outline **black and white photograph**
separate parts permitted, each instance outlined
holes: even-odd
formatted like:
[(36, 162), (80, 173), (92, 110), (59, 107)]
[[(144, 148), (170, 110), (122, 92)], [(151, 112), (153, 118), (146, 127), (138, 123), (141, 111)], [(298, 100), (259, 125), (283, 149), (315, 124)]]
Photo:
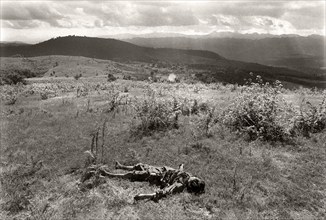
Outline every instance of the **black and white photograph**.
[(326, 220), (326, 0), (135, 0), (0, 0), (0, 220), (68, 220), (72, 219), (99, 220), (191, 220), (195, 219), (228, 220)]

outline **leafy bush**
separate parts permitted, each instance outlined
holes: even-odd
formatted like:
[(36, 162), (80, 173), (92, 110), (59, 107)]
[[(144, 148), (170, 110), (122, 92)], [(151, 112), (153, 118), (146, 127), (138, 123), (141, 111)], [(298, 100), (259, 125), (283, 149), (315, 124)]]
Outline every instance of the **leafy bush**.
[(136, 118), (140, 119), (140, 124), (136, 128), (135, 133), (142, 135), (149, 135), (157, 131), (164, 131), (170, 129), (179, 127), (178, 123), (178, 119), (180, 112), (181, 114), (180, 106), (176, 99), (171, 100), (159, 99), (154, 93), (142, 101), (140, 103), (136, 103), (135, 107), (136, 113)]
[(300, 109), (300, 113), (295, 117), (294, 122), (294, 126), (292, 132), (294, 133), (301, 134), (306, 137), (310, 137), (311, 132), (312, 133), (317, 133), (325, 129), (326, 127), (326, 96), (325, 96), (322, 102), (317, 106), (313, 105), (309, 102), (302, 102), (301, 108)]
[(268, 83), (263, 83), (261, 78), (257, 75), (257, 83), (252, 82), (247, 86), (243, 86), (243, 91), (223, 113), (221, 120), (223, 123), (243, 134), (247, 134), (249, 136), (249, 140), (261, 139), (267, 141), (285, 141), (290, 139), (290, 131), (292, 126), (289, 119), (291, 114), (293, 113), (293, 109), (278, 95), (282, 88), (281, 82), (276, 81), (272, 86)]

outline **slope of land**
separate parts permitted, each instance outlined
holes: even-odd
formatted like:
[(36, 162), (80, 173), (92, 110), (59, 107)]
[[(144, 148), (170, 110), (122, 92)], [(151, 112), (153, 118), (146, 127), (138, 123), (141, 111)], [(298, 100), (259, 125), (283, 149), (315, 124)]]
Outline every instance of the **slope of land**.
[(3, 46), (1, 49), (1, 56), (5, 57), (19, 55), (26, 57), (30, 57), (52, 55), (83, 56), (92, 58), (113, 60), (126, 61), (134, 61), (153, 62), (162, 61), (179, 63), (214, 63), (215, 60), (224, 59), (224, 58), (215, 53), (206, 51), (192, 50), (166, 49), (158, 49), (142, 47), (129, 43), (113, 39), (94, 38), (69, 36), (67, 37), (60, 37), (53, 39), (34, 45), (12, 46)]
[[(191, 219), (325, 219), (326, 178), (324, 170), (326, 165), (326, 154), (325, 149), (326, 135), (325, 130), (308, 138), (298, 137), (294, 144), (272, 143), (257, 140), (250, 143), (218, 122), (209, 128), (209, 135), (203, 133), (203, 127), (206, 122), (206, 113), (202, 109), (196, 114), (180, 116), (177, 129), (156, 132), (152, 135), (140, 137), (133, 135), (133, 130), (139, 123), (135, 109), (145, 99), (149, 103), (160, 100), (166, 104), (175, 97), (177, 101), (192, 106), (206, 106), (215, 108), (214, 115), (220, 113), (242, 93), (242, 89), (231, 85), (177, 84), (139, 82), (124, 80), (109, 82), (98, 81), (90, 82), (88, 77), (69, 82), (47, 83), (35, 83), (20, 87), (16, 103), (9, 105), (0, 102), (1, 143), (0, 154), (0, 219)], [(183, 192), (163, 199), (157, 203), (150, 201), (135, 202), (133, 198), (137, 193), (153, 193), (157, 188), (146, 183), (106, 178), (101, 178), (99, 185), (91, 189), (81, 190), (79, 182), (85, 166), (86, 156), (84, 152), (91, 149), (92, 137), (100, 128), (99, 147), (104, 140), (103, 162), (109, 165), (113, 172), (123, 172), (114, 170), (114, 160), (130, 165), (139, 162), (162, 166), (176, 167), (182, 162), (185, 166), (185, 170), (205, 180), (206, 184), (206, 192), (199, 196)], [(303, 97), (314, 105), (321, 102), (323, 95), (306, 89), (295, 92), (285, 91), (281, 95), (289, 102), (298, 108)], [(110, 111), (111, 102), (117, 93), (124, 100), (114, 111)], [(8, 87), (1, 87), (1, 92), (8, 91)], [(78, 91), (84, 90), (83, 94), (78, 96)], [(47, 97), (43, 93), (52, 95)]]

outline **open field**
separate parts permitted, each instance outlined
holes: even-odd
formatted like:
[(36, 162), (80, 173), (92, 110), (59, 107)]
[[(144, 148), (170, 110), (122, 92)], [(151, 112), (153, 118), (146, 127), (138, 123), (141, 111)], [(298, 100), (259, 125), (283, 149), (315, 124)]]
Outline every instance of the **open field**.
[[(293, 137), (292, 142), (268, 141), (257, 139), (249, 142), (247, 135), (240, 135), (221, 122), (222, 113), (247, 89), (240, 86), (216, 84), (152, 83), (141, 81), (119, 80), (105, 83), (101, 77), (89, 78), (83, 77), (78, 80), (64, 77), (51, 82), (54, 77), (47, 82), (31, 79), (28, 85), (12, 86), (17, 99), (9, 104), (4, 98), (1, 103), (1, 155), (0, 174), (1, 180), (0, 219), (208, 219), (324, 219), (326, 210), (326, 177), (325, 172), (326, 162), (326, 134), (325, 129), (306, 138), (301, 135)], [(206, 193), (199, 196), (192, 195), (186, 192), (168, 197), (156, 203), (151, 201), (134, 202), (133, 197), (139, 193), (154, 192), (156, 188), (145, 183), (105, 178), (100, 185), (89, 190), (82, 190), (77, 186), (85, 165), (86, 157), (85, 151), (90, 149), (92, 137), (99, 130), (99, 143), (104, 149), (98, 160), (113, 167), (116, 160), (129, 164), (140, 162), (156, 165), (164, 165), (176, 167), (181, 163), (185, 163), (185, 169), (206, 181)], [(174, 119), (178, 126), (149, 131), (139, 126), (144, 122), (139, 115), (146, 102), (149, 106), (161, 103), (168, 107), (178, 106), (181, 115)], [(303, 98), (315, 105), (321, 103), (326, 93), (304, 89), (293, 91), (283, 89), (280, 95), (288, 103), (292, 103), (294, 109), (298, 109)], [(1, 87), (1, 91), (9, 91), (9, 87)], [(210, 109), (214, 109), (210, 117)]]

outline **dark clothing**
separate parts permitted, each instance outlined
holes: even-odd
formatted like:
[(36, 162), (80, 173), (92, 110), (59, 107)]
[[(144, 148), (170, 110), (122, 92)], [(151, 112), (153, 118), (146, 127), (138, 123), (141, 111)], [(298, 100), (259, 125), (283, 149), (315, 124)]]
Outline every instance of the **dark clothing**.
[[(116, 169), (122, 169), (127, 170), (133, 172), (128, 172), (124, 174), (117, 174), (111, 173), (107, 171), (107, 166), (99, 166), (95, 165), (88, 167), (81, 179), (82, 184), (91, 178), (97, 180), (96, 176), (105, 176), (121, 178), (128, 179), (132, 181), (146, 181), (152, 184), (158, 185), (161, 189), (155, 193), (151, 194), (140, 194), (135, 197), (135, 199), (140, 199), (149, 198), (157, 201), (162, 198), (168, 195), (177, 193), (181, 192), (186, 188), (190, 193), (192, 188), (196, 188), (200, 189), (203, 193), (205, 185), (203, 181), (201, 188), (196, 185), (196, 179), (198, 184), (200, 180), (189, 173), (183, 171), (183, 165), (178, 169), (174, 169), (170, 167), (165, 166), (161, 167), (152, 166), (145, 164), (139, 163), (134, 166), (124, 166), (117, 162)], [(93, 187), (99, 181), (90, 181)]]
[[(179, 183), (185, 184), (187, 181), (191, 176), (189, 173), (165, 166), (161, 167), (152, 166), (145, 164), (139, 163), (134, 166), (134, 170), (135, 176), (139, 175), (139, 177), (134, 177), (140, 181), (146, 181), (150, 182), (159, 178), (159, 184), (162, 185), (166, 186), (167, 185), (171, 185), (176, 182), (181, 182)], [(136, 172), (139, 171), (141, 172)]]

